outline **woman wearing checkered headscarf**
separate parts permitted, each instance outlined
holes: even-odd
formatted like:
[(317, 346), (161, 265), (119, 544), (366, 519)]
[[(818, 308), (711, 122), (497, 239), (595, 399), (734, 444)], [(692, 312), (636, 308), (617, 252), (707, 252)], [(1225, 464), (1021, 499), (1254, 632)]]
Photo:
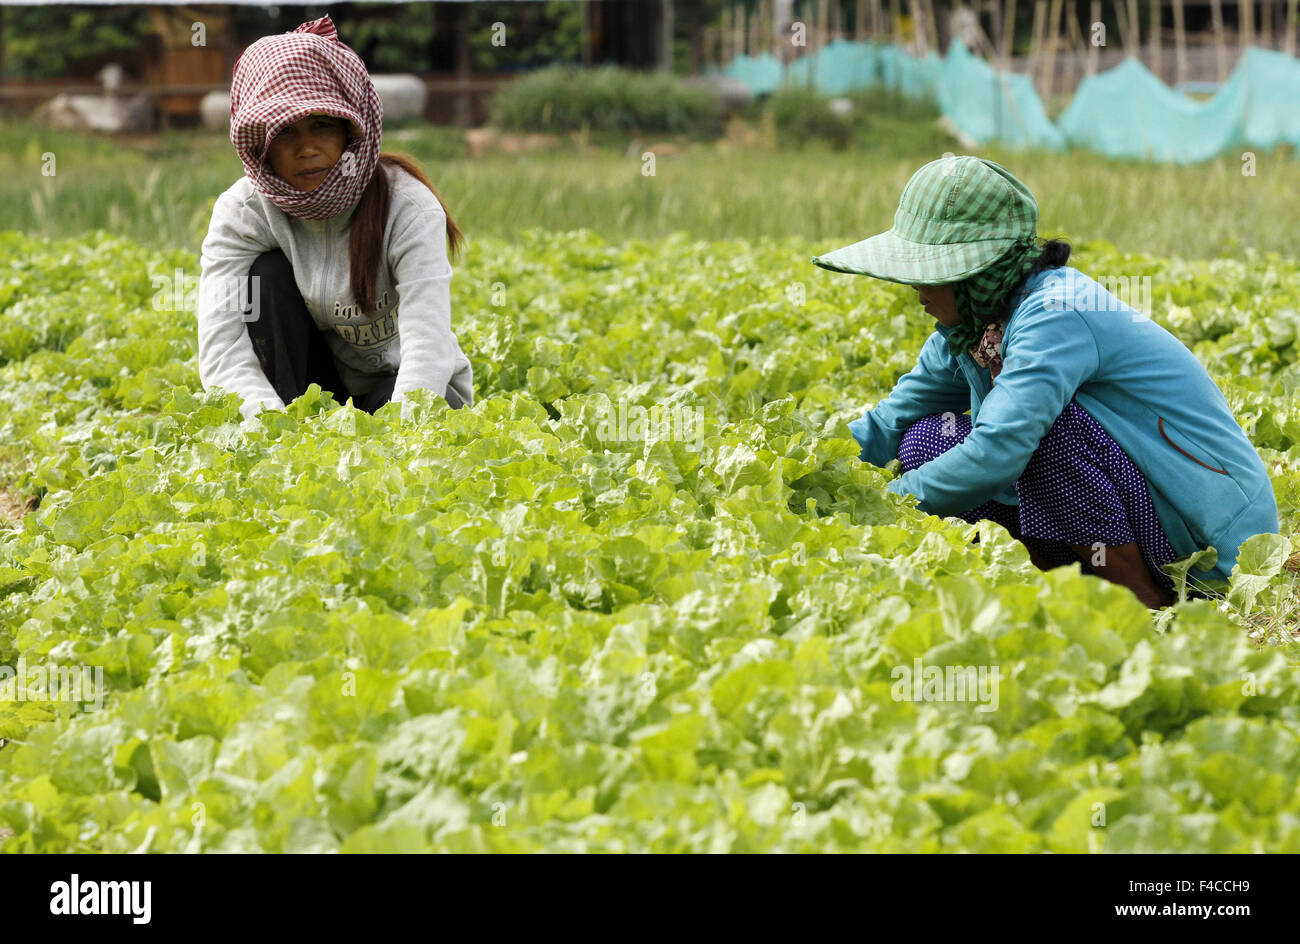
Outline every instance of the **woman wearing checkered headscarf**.
[(898, 458), (904, 471), (886, 489), (916, 496), (921, 510), (969, 521), (994, 520), (1027, 546), (1032, 561), (1043, 570), (1079, 561), (1083, 570), (1127, 587), (1152, 609), (1174, 602), (1174, 583), (1164, 566), (1211, 548), (1198, 559), (1204, 589), (1224, 589), (1243, 542), (1254, 534), (1278, 532), (1277, 506), (1266, 468), (1215, 384), (1193, 354), (1166, 330), (1067, 263), (1069, 244), (1037, 239), (1038, 205), (1029, 189), (1002, 166), (975, 157), (948, 157), (925, 165), (908, 181), (890, 230), (811, 260), (823, 268), (911, 285), (936, 324), (915, 366), (887, 397), (849, 426), (866, 461), (881, 467)]
[(204, 384), (238, 394), (246, 418), (263, 408), (282, 408), (314, 384), (370, 413), (418, 388), (432, 390), (454, 407), (472, 403), (472, 369), (450, 328), (449, 264), (463, 240), (436, 190), (411, 157), (381, 152), (382, 104), (362, 60), (338, 38), (333, 22), (326, 16), (251, 44), (236, 61), (232, 80), (230, 136), (246, 175), (218, 199), (203, 247), (199, 305), (200, 374)]
[[(230, 136), (250, 180), (259, 191), (286, 213), (305, 219), (326, 219), (355, 204), (372, 178), (378, 162), (382, 125), (382, 103), (360, 58), (339, 40), (329, 16), (302, 25), (290, 33), (263, 38), (249, 46), (237, 59), (232, 80)], [(279, 144), (286, 128), (311, 115), (333, 116), (346, 135), (346, 147), (330, 157), (333, 165), (319, 179), (299, 177), (293, 154)]]

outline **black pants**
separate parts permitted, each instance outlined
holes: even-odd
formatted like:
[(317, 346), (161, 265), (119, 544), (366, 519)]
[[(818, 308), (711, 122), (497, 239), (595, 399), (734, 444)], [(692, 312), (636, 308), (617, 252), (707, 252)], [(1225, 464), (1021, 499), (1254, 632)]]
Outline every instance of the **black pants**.
[(307, 308), (297, 286), (291, 264), (283, 252), (277, 249), (260, 255), (250, 268), (249, 277), (258, 276), (259, 318), (246, 324), (263, 372), (282, 401), (287, 405), (302, 394), (312, 382), (332, 393), (336, 401), (344, 403), (350, 396), (358, 409), (372, 413), (391, 400), (396, 374), (384, 376), (368, 394), (354, 395), (345, 387), (325, 338)]

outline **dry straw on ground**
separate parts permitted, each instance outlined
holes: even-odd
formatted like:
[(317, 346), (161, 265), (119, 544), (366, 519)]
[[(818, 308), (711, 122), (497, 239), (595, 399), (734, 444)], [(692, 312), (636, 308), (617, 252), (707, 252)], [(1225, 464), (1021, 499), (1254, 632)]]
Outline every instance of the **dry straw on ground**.
[(16, 526), (20, 523), (23, 516), (36, 507), (35, 500), (25, 500), (10, 491), (0, 488), (0, 527)]

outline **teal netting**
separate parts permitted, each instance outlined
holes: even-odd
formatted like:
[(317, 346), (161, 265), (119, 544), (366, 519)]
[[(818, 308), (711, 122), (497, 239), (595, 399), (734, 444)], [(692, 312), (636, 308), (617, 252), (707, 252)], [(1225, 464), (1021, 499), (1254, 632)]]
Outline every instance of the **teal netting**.
[(1053, 124), (1027, 74), (999, 72), (955, 40), (944, 58), (931, 53), (919, 59), (890, 44), (838, 40), (784, 68), (773, 55), (736, 57), (722, 73), (742, 80), (756, 94), (770, 93), (784, 82), (808, 84), (831, 96), (869, 88), (888, 88), (908, 97), (934, 101), (956, 128), (978, 144), (996, 142), (1015, 148), (1059, 149), (1067, 145), (1120, 157), (1189, 163), (1242, 148), (1268, 149), (1284, 143), (1300, 148), (1300, 60), (1279, 52), (1252, 48), (1241, 58), (1228, 81), (1208, 100), (1198, 101), (1168, 87), (1134, 58), (1082, 82), (1069, 106)]

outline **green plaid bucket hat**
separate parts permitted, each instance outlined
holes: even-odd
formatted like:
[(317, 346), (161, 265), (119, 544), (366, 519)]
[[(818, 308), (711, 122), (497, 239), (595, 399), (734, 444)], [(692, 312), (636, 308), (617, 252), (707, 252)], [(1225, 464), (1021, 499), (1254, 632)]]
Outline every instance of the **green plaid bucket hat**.
[(891, 230), (811, 259), (814, 264), (832, 271), (863, 275), (904, 284), (936, 285), (963, 281), (996, 261), (1017, 244), (1031, 244), (1037, 233), (1038, 207), (1032, 192), (1005, 168), (991, 161), (971, 156), (952, 156), (929, 162), (914, 174), (903, 191)]

